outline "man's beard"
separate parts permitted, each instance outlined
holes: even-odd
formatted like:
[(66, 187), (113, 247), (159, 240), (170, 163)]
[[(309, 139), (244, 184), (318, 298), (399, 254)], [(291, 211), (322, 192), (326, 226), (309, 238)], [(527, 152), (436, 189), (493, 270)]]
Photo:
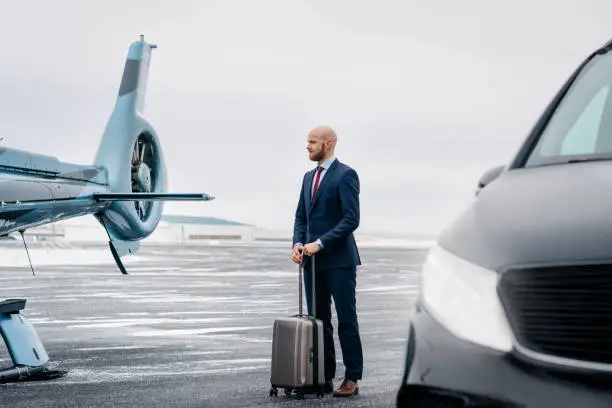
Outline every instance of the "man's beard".
[(325, 149), (323, 149), (313, 155), (311, 160), (313, 161), (317, 161), (317, 162), (321, 160), (325, 157)]

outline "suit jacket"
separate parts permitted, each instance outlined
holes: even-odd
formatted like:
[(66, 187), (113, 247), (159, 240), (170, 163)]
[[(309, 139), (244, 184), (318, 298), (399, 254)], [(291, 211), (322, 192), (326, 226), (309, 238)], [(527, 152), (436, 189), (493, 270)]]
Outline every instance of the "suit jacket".
[[(316, 168), (304, 174), (301, 191), (295, 217), (293, 240), (293, 245), (299, 242), (306, 244), (320, 239), (324, 247), (315, 255), (317, 268), (326, 269), (362, 265), (353, 232), (359, 226), (360, 216), (359, 194), (360, 190), (359, 178), (355, 170), (335, 158), (320, 183), (315, 197), (311, 200), (311, 194)], [(309, 257), (305, 257), (305, 263), (309, 263)]]

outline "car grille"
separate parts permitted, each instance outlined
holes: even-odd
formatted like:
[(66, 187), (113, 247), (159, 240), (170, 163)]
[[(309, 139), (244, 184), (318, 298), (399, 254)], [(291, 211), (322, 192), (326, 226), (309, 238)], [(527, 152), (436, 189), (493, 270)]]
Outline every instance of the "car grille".
[(533, 352), (570, 359), (603, 364), (612, 364), (612, 265), (584, 265), (574, 266), (516, 269), (503, 273), (498, 286), (498, 292), (511, 326), (519, 344)]

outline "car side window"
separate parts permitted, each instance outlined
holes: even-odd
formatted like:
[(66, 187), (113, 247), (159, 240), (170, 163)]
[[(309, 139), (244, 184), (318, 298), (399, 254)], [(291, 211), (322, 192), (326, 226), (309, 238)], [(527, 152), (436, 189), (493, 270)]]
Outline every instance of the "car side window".
[(598, 159), (612, 159), (612, 100), (610, 89), (612, 85), (612, 54), (605, 54), (596, 58), (584, 69), (566, 94), (547, 124), (525, 163), (527, 167), (547, 164), (564, 163), (571, 159), (581, 160)]
[(604, 106), (608, 96), (609, 90), (608, 86), (602, 88), (585, 108), (572, 127), (571, 127), (562, 143), (560, 154), (565, 155), (594, 154), (597, 150), (596, 144), (599, 132)]

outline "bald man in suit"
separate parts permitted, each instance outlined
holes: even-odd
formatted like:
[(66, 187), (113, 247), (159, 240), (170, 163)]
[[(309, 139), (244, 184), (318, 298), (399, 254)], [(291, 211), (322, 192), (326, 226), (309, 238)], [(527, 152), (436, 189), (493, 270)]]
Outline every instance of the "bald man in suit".
[(317, 162), (317, 167), (304, 175), (301, 191), (295, 217), (293, 241), (292, 260), (296, 263), (304, 262), (304, 282), (309, 313), (312, 314), (311, 267), (312, 257), (315, 253), (316, 317), (322, 320), (324, 329), (324, 343), (326, 391), (331, 394), (336, 370), (336, 359), (334, 347), (331, 304), (333, 298), (338, 319), (338, 333), (345, 369), (344, 380), (334, 394), (337, 398), (357, 395), (359, 391), (358, 382), (362, 378), (363, 358), (356, 309), (356, 268), (361, 263), (353, 232), (358, 227), (360, 219), (359, 200), (359, 180), (356, 171), (338, 160), (334, 153), (337, 140), (337, 134), (329, 126), (320, 126), (308, 132), (307, 147), (310, 160)]

